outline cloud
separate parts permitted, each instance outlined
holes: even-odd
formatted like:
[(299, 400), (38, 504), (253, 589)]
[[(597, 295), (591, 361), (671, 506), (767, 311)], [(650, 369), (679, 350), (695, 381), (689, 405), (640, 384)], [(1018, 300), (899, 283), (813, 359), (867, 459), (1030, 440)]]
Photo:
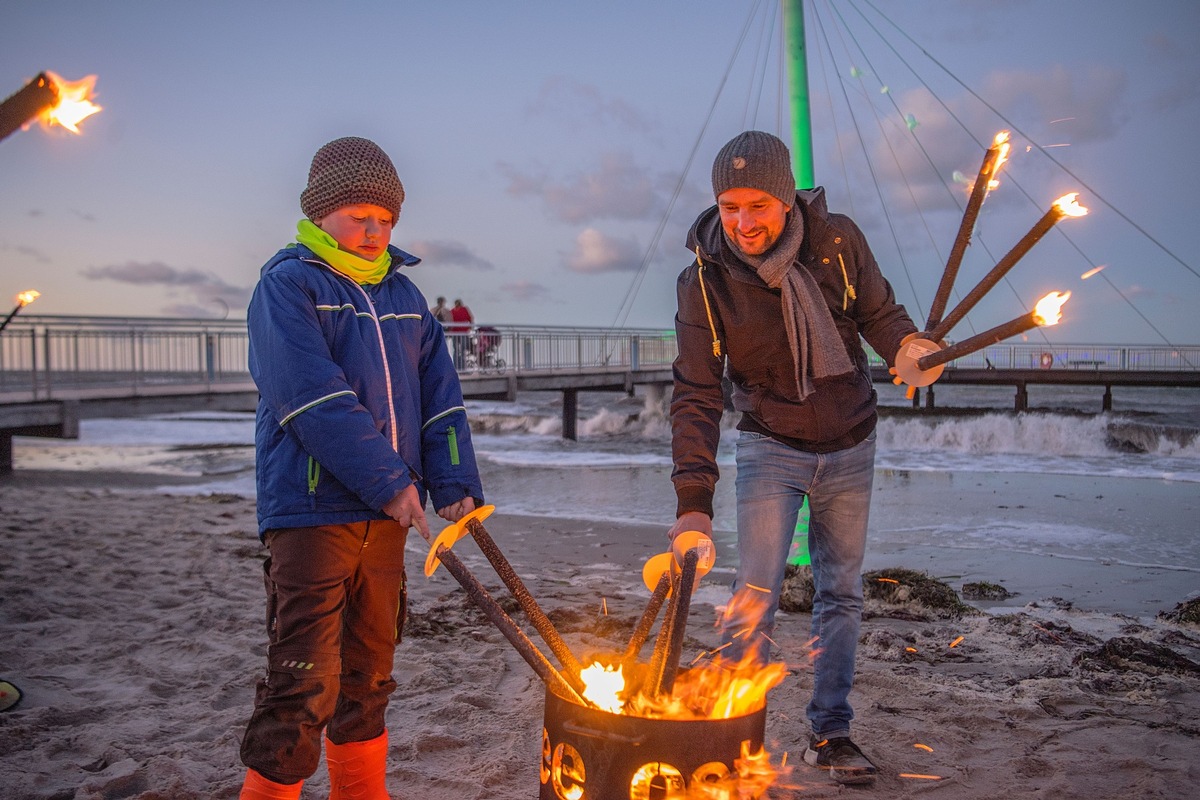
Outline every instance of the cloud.
[(144, 287), (165, 287), (173, 295), (186, 294), (186, 300), (166, 306), (163, 310), (171, 314), (182, 316), (225, 318), (231, 309), (246, 309), (253, 287), (237, 286), (228, 283), (213, 273), (192, 268), (181, 269), (159, 262), (129, 262), (122, 264), (87, 267), (79, 272), (83, 277), (93, 280), (108, 280)]
[(635, 271), (640, 267), (642, 255), (636, 242), (628, 239), (619, 239), (608, 236), (593, 228), (587, 228), (577, 236), (575, 248), (566, 258), (566, 264), (569, 269), (575, 272), (590, 274), (623, 271)]
[(663, 173), (656, 173), (638, 164), (630, 153), (609, 152), (601, 156), (600, 164), (591, 172), (578, 173), (564, 180), (556, 181), (543, 172), (523, 171), (509, 164), (500, 164), (499, 169), (509, 182), (507, 192), (515, 197), (529, 196), (540, 198), (551, 216), (566, 223), (579, 224), (601, 219), (634, 220), (653, 219), (662, 213), (678, 179)]
[[(952, 184), (955, 171), (973, 182), (995, 132), (1012, 129), (1013, 158), (1022, 158), (1028, 145), (1079, 144), (1113, 139), (1131, 115), (1126, 99), (1127, 79), (1123, 72), (1098, 65), (1074, 69), (1059, 65), (1042, 70), (997, 71), (990, 73), (977, 93), (987, 104), (967, 93), (940, 101), (923, 87), (896, 96), (899, 111), (916, 119), (918, 126), (910, 136), (899, 119), (891, 122), (888, 142), (876, 137), (870, 152), (875, 176), (856, 165), (851, 180), (858, 182), (875, 180), (887, 189), (892, 204), (911, 208), (913, 199), (922, 210), (959, 210), (966, 201), (969, 186)], [(1001, 192), (988, 197), (991, 206), (1019, 202), (1018, 192)], [(846, 140), (841, 149), (851, 153), (858, 143)], [(1005, 116), (999, 119), (989, 105)]]
[[(1099, 65), (1070, 69), (1060, 64), (1045, 70), (992, 72), (979, 93), (1040, 144), (1049, 144), (1045, 136), (1061, 136), (1065, 133), (1073, 144), (1111, 139), (1131, 115), (1122, 104), (1129, 81), (1123, 71)], [(1071, 125), (1064, 130), (1050, 128), (1051, 121), (1070, 117)]]
[(459, 242), (444, 240), (419, 240), (405, 245), (407, 249), (424, 260), (435, 262), (440, 266), (458, 266), (469, 270), (488, 271), (495, 269), (495, 265), (491, 262), (474, 254), (467, 246)]
[(19, 254), (27, 257), (36, 262), (46, 264), (51, 262), (51, 259), (44, 253), (32, 247), (25, 245), (16, 245), (13, 249)]
[(549, 296), (549, 289), (543, 285), (525, 280), (521, 281), (502, 284), (498, 289), (513, 300), (522, 301), (531, 301), (544, 299)]
[(653, 129), (652, 123), (636, 108), (619, 97), (607, 95), (596, 86), (571, 80), (561, 76), (552, 76), (543, 83), (536, 97), (526, 108), (530, 114), (548, 116), (559, 122), (566, 120), (569, 128), (576, 129), (611, 123), (627, 131), (646, 133)]

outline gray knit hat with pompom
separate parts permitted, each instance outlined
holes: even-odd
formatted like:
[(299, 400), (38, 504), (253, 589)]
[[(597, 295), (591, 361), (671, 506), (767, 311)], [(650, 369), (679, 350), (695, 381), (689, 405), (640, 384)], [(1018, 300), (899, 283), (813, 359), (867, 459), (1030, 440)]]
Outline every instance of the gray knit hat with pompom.
[(397, 219), (406, 193), (391, 160), (378, 145), (368, 139), (356, 137), (344, 137), (330, 142), (319, 149), (312, 160), (307, 185), (300, 195), (302, 213), (311, 220), (317, 220), (344, 206), (358, 204), (371, 204), (387, 209)]
[(796, 184), (791, 167), (789, 150), (784, 142), (772, 134), (761, 131), (746, 131), (732, 138), (719, 152), (714, 161), (712, 172), (712, 184), (715, 197), (732, 188), (752, 188), (768, 193), (790, 207), (796, 203)]

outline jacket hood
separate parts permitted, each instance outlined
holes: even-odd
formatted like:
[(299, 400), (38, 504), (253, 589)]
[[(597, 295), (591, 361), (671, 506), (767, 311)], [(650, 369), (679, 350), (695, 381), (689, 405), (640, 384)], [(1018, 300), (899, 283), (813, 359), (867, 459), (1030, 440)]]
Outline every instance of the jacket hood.
[[(689, 251), (695, 254), (698, 246), (700, 256), (710, 260), (719, 260), (722, 253), (732, 253), (724, 238), (718, 209), (715, 204), (700, 214), (691, 227), (687, 235), (686, 244)], [(803, 213), (806, 230), (812, 230), (813, 225), (822, 225), (831, 226), (824, 187), (816, 187), (810, 190), (797, 191), (792, 213)]]
[[(260, 271), (260, 277), (266, 274), (284, 261), (296, 259), (310, 261), (314, 260), (324, 263), (315, 253), (302, 244), (293, 243), (281, 249), (264, 264)], [(396, 273), (400, 268), (415, 266), (422, 262), (420, 258), (389, 244), (388, 251), (392, 257), (392, 265), (385, 279)]]

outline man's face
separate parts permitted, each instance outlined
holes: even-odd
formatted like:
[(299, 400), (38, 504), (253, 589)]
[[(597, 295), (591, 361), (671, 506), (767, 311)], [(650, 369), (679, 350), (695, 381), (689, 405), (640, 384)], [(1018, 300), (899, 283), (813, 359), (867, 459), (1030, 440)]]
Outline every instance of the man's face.
[(395, 220), (389, 210), (371, 204), (358, 204), (344, 206), (313, 222), (337, 241), (340, 249), (357, 255), (369, 261), (375, 261), (387, 248)]
[(722, 226), (728, 238), (739, 250), (748, 255), (762, 255), (777, 242), (785, 227), (787, 214), (791, 209), (777, 198), (760, 190), (748, 188), (733, 188), (721, 193), (717, 199)]

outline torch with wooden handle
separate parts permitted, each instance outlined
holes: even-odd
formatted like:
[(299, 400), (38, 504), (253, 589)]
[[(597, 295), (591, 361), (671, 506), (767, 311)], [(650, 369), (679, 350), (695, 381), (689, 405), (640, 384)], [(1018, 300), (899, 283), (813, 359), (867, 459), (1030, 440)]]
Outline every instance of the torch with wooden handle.
[(556, 629), (498, 547), (482, 523), (496, 508), (492, 505), (485, 505), (473, 511), (444, 529), (434, 542), (426, 562), (425, 569), (427, 577), (432, 574), (439, 558), (439, 545), (449, 549), (460, 539), (470, 534), (536, 629), (564, 668), (563, 678), (579, 693), (585, 688), (580, 676), (582, 667)]

